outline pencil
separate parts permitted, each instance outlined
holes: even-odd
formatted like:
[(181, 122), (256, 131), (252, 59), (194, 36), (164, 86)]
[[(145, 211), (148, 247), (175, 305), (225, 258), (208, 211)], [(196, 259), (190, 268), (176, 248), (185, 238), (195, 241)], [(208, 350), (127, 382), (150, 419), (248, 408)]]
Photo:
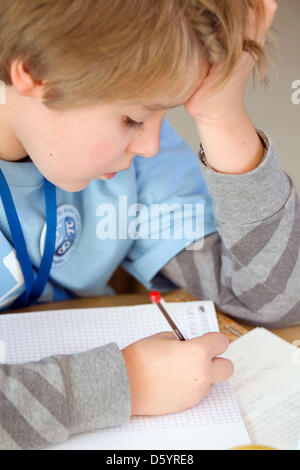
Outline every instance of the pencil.
[(161, 296), (159, 292), (157, 291), (152, 291), (150, 294), (150, 299), (152, 303), (157, 305), (161, 312), (172, 329), (177, 338), (182, 341), (185, 341), (186, 339), (181, 332), (164, 307), (161, 302)]

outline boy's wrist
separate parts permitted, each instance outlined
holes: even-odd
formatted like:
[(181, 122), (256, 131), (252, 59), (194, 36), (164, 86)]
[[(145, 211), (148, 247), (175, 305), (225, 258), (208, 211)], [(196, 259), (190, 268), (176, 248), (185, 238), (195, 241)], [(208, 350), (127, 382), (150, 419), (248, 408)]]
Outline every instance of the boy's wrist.
[(290, 192), (290, 181), (281, 168), (279, 160), (274, 145), (270, 136), (258, 131), (265, 141), (267, 150), (265, 156), (262, 160), (261, 164), (253, 171), (246, 174), (237, 175), (227, 174), (222, 174), (211, 170), (207, 168), (200, 162), (201, 168), (204, 175), (208, 191), (214, 202), (214, 210), (215, 216), (219, 223), (226, 223), (232, 226), (238, 226), (256, 223), (273, 216), (275, 213), (280, 211), (288, 199)]
[(131, 416), (133, 416), (136, 414), (135, 405), (135, 394), (133, 381), (134, 375), (134, 367), (132, 354), (130, 354), (130, 350), (128, 347), (121, 350), (126, 368), (127, 372), (130, 389), (131, 403)]
[[(263, 162), (266, 157), (269, 147), (269, 143), (267, 138), (263, 131), (256, 129), (257, 134), (261, 141), (262, 145), (264, 149), (263, 158), (262, 156), (261, 162)], [(219, 173), (216, 169), (211, 166), (207, 160), (206, 156), (205, 151), (201, 142), (200, 141), (200, 146), (198, 156), (201, 161), (206, 167), (215, 172)]]
[(249, 173), (259, 166), (265, 154), (265, 147), (261, 139), (246, 113), (245, 112), (222, 121), (218, 120), (196, 121), (196, 126), (202, 146), (202, 157), (205, 153), (205, 161), (208, 167), (219, 173), (228, 174), (242, 174)]

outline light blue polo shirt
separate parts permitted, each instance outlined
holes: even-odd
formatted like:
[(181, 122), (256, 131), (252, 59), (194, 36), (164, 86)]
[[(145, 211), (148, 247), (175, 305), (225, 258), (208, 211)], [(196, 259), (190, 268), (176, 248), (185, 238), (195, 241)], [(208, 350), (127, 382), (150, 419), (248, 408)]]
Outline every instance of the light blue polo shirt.
[[(50, 274), (50, 279), (39, 302), (56, 301), (76, 297), (111, 295), (115, 292), (106, 284), (120, 264), (148, 289), (156, 288), (165, 292), (172, 286), (158, 273), (165, 264), (196, 239), (216, 232), (212, 200), (208, 194), (196, 155), (188, 144), (181, 139), (165, 118), (162, 122), (160, 151), (154, 158), (136, 156), (130, 169), (119, 173), (109, 181), (95, 180), (81, 192), (73, 193), (57, 189), (57, 223), (56, 250)], [(45, 236), (45, 210), (43, 177), (32, 162), (7, 162), (0, 159), (0, 166), (9, 185), (19, 217), (32, 263), (35, 269), (40, 266)], [(25, 286), (21, 268), (16, 256), (3, 206), (0, 201), (0, 309), (8, 309), (12, 302), (24, 292)], [(201, 230), (201, 206), (204, 214), (203, 226)]]

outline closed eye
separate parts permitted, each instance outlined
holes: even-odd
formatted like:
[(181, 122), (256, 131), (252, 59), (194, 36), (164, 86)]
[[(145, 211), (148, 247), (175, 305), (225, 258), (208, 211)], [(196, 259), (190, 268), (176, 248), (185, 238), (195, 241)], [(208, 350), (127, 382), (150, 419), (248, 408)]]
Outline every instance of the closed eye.
[(140, 131), (144, 131), (144, 122), (139, 122), (135, 121), (128, 117), (126, 119), (126, 124), (130, 127)]

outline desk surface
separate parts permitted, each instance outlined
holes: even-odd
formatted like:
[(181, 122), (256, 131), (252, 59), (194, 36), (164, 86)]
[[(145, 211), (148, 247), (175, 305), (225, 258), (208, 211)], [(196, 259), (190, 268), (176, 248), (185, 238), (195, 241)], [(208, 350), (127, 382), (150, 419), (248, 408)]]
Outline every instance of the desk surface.
[[(47, 304), (43, 304), (25, 309), (21, 312), (43, 311), (67, 309), (104, 307), (145, 304), (151, 303), (147, 294), (123, 294), (125, 295), (108, 296), (104, 296), (96, 298), (92, 298), (76, 299), (62, 302), (58, 302)], [(251, 330), (254, 327), (243, 323), (234, 321), (228, 317), (222, 314), (218, 314), (221, 331), (228, 336), (231, 341)], [(300, 340), (300, 325), (294, 327), (279, 329), (271, 329), (271, 331), (286, 340), (292, 343), (293, 341)], [(181, 290), (178, 290), (171, 293), (164, 295), (164, 300), (172, 302), (188, 301), (197, 300), (193, 296)], [(14, 313), (20, 313), (17, 309)]]

